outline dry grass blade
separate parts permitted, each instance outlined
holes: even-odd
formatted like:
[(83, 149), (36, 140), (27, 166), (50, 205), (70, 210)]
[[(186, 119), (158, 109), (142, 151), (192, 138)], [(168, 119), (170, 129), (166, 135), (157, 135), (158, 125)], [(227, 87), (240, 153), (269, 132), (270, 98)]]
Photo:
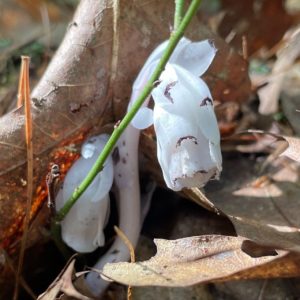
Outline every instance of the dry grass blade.
[[(36, 296), (27, 283), (21, 275), (20, 276), (20, 284), (31, 298), (35, 300), (37, 298)], [(12, 260), (8, 254), (7, 254), (5, 250), (1, 249), (0, 250), (0, 255), (2, 254), (5, 258), (5, 260), (10, 269), (16, 274), (16, 272), (14, 264)]]
[(16, 300), (18, 299), (20, 276), (21, 276), (25, 250), (27, 238), (30, 219), (30, 215), (32, 199), (33, 195), (33, 156), (32, 133), (32, 127), (31, 104), (30, 97), (29, 74), (29, 68), (30, 58), (22, 55), (22, 63), (20, 80), (19, 89), (20, 87), (19, 93), (18, 100), (22, 101), (24, 98), (25, 110), (25, 132), (26, 138), (27, 160), (27, 199), (25, 216), (24, 223), (24, 229), (21, 244), (18, 264), (16, 278), (14, 294), (13, 299)]
[[(116, 226), (114, 226), (114, 229), (117, 234), (122, 240), (128, 248), (130, 253), (131, 263), (134, 263), (135, 261), (135, 255), (134, 248), (132, 244), (124, 233)], [(131, 286), (128, 286), (127, 299), (127, 300), (131, 300), (132, 298), (132, 290)]]
[(24, 99), (24, 92), (23, 94), (24, 88), (24, 79), (25, 73), (24, 75), (25, 68), (24, 70), (24, 65), (23, 60), (21, 64), (21, 65), (19, 81), (18, 91), (17, 100), (17, 108), (21, 107), (23, 105)]

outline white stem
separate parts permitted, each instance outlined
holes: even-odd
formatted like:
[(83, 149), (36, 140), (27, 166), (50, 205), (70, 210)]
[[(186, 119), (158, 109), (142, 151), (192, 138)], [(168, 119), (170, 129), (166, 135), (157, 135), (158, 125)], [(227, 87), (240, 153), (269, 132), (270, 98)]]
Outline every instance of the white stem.
[[(136, 246), (140, 233), (142, 222), (141, 214), (140, 191), (138, 165), (138, 148), (140, 131), (130, 124), (126, 129), (117, 143), (118, 159), (114, 169), (114, 178), (118, 193), (117, 197), (119, 206), (119, 226), (121, 230), (127, 237), (134, 247)], [(128, 261), (130, 256), (129, 250), (122, 240), (117, 236), (115, 241), (109, 250), (98, 261), (93, 268), (102, 270), (105, 264), (108, 263), (123, 261)], [(128, 110), (142, 90), (152, 72), (155, 65), (149, 62), (149, 65), (146, 64), (140, 73), (133, 86), (131, 98), (128, 106)], [(90, 291), (97, 297), (101, 296), (107, 287), (109, 282), (103, 280), (97, 272), (90, 272), (86, 278), (86, 282)], [(143, 105), (144, 107), (148, 105), (150, 97), (147, 98)]]
[[(115, 167), (115, 181), (118, 191), (119, 213), (119, 228), (123, 231), (134, 247), (136, 246), (140, 232), (141, 227), (140, 206), (140, 193), (138, 171), (138, 146), (140, 131), (129, 125), (121, 137), (117, 145), (119, 156), (118, 154), (119, 159)], [(127, 261), (130, 257), (128, 248), (118, 236), (106, 254), (100, 258), (94, 267), (99, 270), (102, 270), (104, 265), (107, 263), (122, 261)], [(109, 283), (100, 278), (99, 274), (92, 272), (87, 275), (86, 282), (91, 292), (98, 297), (102, 294), (107, 287)]]

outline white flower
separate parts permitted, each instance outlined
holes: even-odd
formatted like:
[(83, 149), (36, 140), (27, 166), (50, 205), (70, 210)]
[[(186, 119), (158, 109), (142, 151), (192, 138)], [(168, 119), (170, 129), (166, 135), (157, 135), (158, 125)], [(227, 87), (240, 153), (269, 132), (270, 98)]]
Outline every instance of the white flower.
[[(157, 150), (158, 160), (162, 169), (164, 178), (168, 187), (176, 191), (186, 187), (202, 187), (211, 179), (217, 179), (222, 169), (222, 160), (220, 148), (220, 135), (213, 107), (213, 100), (207, 85), (199, 78), (209, 67), (217, 51), (211, 41), (205, 41), (193, 43), (187, 39), (183, 38), (172, 55), (170, 60), (160, 78), (160, 82), (157, 87), (153, 89), (152, 94), (155, 103), (153, 117), (155, 130), (157, 138)], [(156, 49), (150, 56), (134, 84), (133, 90), (140, 91), (155, 67), (161, 54), (166, 46), (166, 41)], [(133, 121), (133, 125), (140, 129), (149, 126), (151, 115), (149, 108), (143, 107)]]
[[(113, 179), (113, 164), (110, 156), (106, 161), (104, 168), (95, 178), (92, 183), (74, 205), (61, 223), (62, 233), (62, 238), (67, 245), (78, 252), (92, 252), (98, 247), (104, 245), (105, 240), (103, 231), (109, 212), (109, 191), (112, 185)], [(66, 175), (63, 186), (56, 198), (56, 209), (59, 210), (69, 198), (77, 186), (81, 183), (92, 167), (99, 155), (108, 139), (108, 135), (103, 134), (99, 136), (89, 138), (82, 146), (81, 153), (82, 157), (75, 162)]]

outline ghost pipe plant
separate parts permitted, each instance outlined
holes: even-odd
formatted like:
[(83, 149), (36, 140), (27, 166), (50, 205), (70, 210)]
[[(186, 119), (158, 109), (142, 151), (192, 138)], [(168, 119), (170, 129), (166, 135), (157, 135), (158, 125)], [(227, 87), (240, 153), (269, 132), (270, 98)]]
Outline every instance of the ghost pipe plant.
[[(109, 212), (109, 192), (111, 188), (113, 180), (113, 166), (111, 157), (109, 156), (103, 169), (88, 188), (85, 193), (81, 196), (61, 223), (61, 231), (63, 241), (77, 252), (92, 252), (98, 247), (104, 245), (105, 241), (103, 231)], [(73, 191), (85, 177), (98, 157), (108, 139), (109, 135), (103, 134), (88, 139), (82, 146), (81, 153), (81, 157), (73, 165), (67, 174), (63, 185), (56, 198), (56, 210), (61, 209), (66, 201), (70, 196)]]
[[(54, 221), (53, 221), (51, 230), (54, 236), (57, 234), (59, 228), (59, 224), (65, 217), (76, 202), (92, 182), (97, 175), (102, 169), (105, 161), (111, 153), (117, 142), (120, 137), (132, 120), (147, 98), (151, 93), (154, 83), (158, 80), (161, 73), (165, 67), (169, 59), (190, 22), (197, 11), (202, 0), (192, 0), (192, 1), (188, 9), (176, 31), (172, 32), (168, 43), (165, 48), (165, 50), (162, 54), (155, 69), (131, 108), (113, 132), (92, 168), (82, 182), (78, 185), (64, 205), (57, 214)], [(183, 1), (177, 1), (176, 6), (181, 3)]]
[[(157, 138), (158, 158), (162, 168), (165, 180), (168, 186), (174, 190), (179, 190), (185, 187), (201, 187), (212, 177), (217, 178), (221, 170), (220, 138), (217, 121), (213, 109), (212, 97), (206, 84), (199, 78), (208, 68), (214, 58), (216, 51), (211, 41), (205, 41), (194, 43), (183, 37), (172, 55), (169, 63), (161, 76), (159, 85), (153, 90), (152, 95), (155, 102), (154, 113), (147, 107), (150, 97), (144, 102), (143, 106), (122, 135), (117, 144), (118, 153), (114, 171), (115, 182), (117, 187), (119, 201), (120, 227), (134, 247), (137, 242), (141, 226), (140, 215), (138, 168), (137, 164), (138, 150), (139, 130), (147, 127), (153, 123), (153, 115)], [(128, 107), (128, 111), (132, 107), (156, 65), (160, 56), (166, 48), (167, 42), (164, 42), (152, 52), (133, 85), (131, 98)], [(105, 255), (100, 258), (93, 268), (102, 270), (105, 264), (117, 261), (128, 260), (129, 252), (122, 240), (118, 237)], [(103, 292), (108, 283), (100, 279), (97, 273), (92, 272), (87, 275), (86, 282), (90, 290), (97, 296)]]
[[(73, 192), (69, 198), (64, 200), (64, 205), (58, 212), (52, 224), (52, 232), (54, 236), (57, 235), (60, 222), (65, 218), (72, 207), (88, 188), (98, 174), (103, 168), (105, 163), (121, 136), (145, 101), (150, 94), (156, 81), (158, 80), (161, 73), (164, 69), (171, 55), (183, 34), (199, 7), (201, 0), (192, 0), (187, 11), (182, 20), (177, 22), (178, 27), (171, 35), (168, 43), (163, 46), (161, 52), (157, 57), (158, 60), (156, 66), (144, 73), (143, 78), (149, 79), (147, 82), (136, 79), (143, 87), (142, 92), (139, 88), (134, 87), (132, 99), (134, 100), (132, 106), (123, 119), (115, 129), (109, 139), (95, 163), (81, 183), (74, 188)], [(121, 218), (127, 206), (127, 204), (120, 208)], [(183, 0), (178, 0), (176, 3), (176, 7), (182, 6)], [(136, 237), (131, 238), (128, 233), (125, 232), (121, 226), (122, 229), (130, 240), (134, 240), (138, 238)], [(99, 295), (101, 292), (101, 288), (96, 288), (95, 292)], [(129, 214), (123, 218), (124, 223), (129, 218)], [(109, 261), (112, 255), (108, 254), (108, 260), (104, 259), (103, 261)], [(138, 142), (138, 130), (136, 130), (136, 138)], [(133, 211), (140, 211), (132, 207)], [(141, 91), (138, 95), (135, 90)], [(181, 17), (179, 12), (176, 17)], [(139, 216), (133, 220), (139, 220)], [(122, 196), (122, 191), (120, 191), (120, 196)], [(152, 75), (149, 77), (150, 73), (151, 71)], [(128, 191), (131, 189), (127, 187)], [(131, 126), (128, 128), (134, 128)]]
[[(154, 120), (154, 126), (157, 138), (157, 150), (158, 160), (162, 169), (164, 178), (168, 187), (176, 191), (186, 188), (197, 187), (203, 187), (209, 180), (218, 178), (221, 171), (222, 158), (220, 148), (220, 135), (213, 107), (213, 100), (210, 92), (203, 80), (199, 78), (209, 67), (216, 53), (216, 49), (211, 41), (192, 42), (183, 37), (176, 48), (159, 80), (159, 84), (153, 89), (152, 94), (155, 103), (153, 115), (149, 108), (143, 106), (131, 123), (139, 129), (147, 128)], [(160, 56), (166, 46), (166, 42), (155, 49), (147, 61), (140, 74), (134, 84), (133, 89), (134, 93), (139, 93), (157, 63)]]
[[(135, 247), (138, 241), (142, 223), (141, 216), (140, 191), (138, 165), (138, 146), (140, 131), (135, 128), (131, 125), (129, 125), (119, 140), (114, 151), (114, 180), (116, 189), (115, 189), (119, 215), (119, 227), (129, 240), (134, 247)], [(130, 256), (129, 251), (127, 247), (118, 235), (108, 251), (101, 257), (99, 259), (93, 268), (95, 269), (102, 270), (105, 264), (115, 262), (128, 260)], [(86, 283), (89, 289), (95, 296), (99, 296), (105, 290), (109, 283), (100, 278), (99, 274), (95, 272), (90, 272), (86, 278)]]
[[(212, 97), (207, 86), (199, 77), (207, 70), (217, 52), (210, 40), (194, 43), (183, 37), (172, 55), (169, 63), (160, 77), (160, 82), (152, 92), (155, 103), (154, 113), (147, 107), (150, 97), (144, 102), (143, 106), (126, 129), (117, 144), (118, 153), (114, 171), (115, 182), (117, 187), (120, 219), (119, 226), (134, 246), (136, 245), (141, 227), (138, 170), (137, 160), (138, 152), (139, 129), (146, 128), (154, 122), (157, 138), (158, 159), (161, 165), (167, 186), (177, 191), (185, 187), (201, 187), (211, 178), (217, 178), (221, 170), (220, 138), (217, 121), (213, 109)], [(160, 57), (164, 51), (168, 42), (166, 41), (156, 48), (146, 62), (133, 85), (131, 98), (128, 107), (128, 111), (134, 105), (137, 98), (140, 94), (157, 64)], [(105, 264), (129, 259), (129, 251), (118, 236), (114, 243), (104, 256), (100, 257), (94, 268), (102, 270)], [(97, 273), (92, 272), (87, 275), (86, 283), (95, 296), (99, 296), (105, 289), (108, 283), (100, 279)]]

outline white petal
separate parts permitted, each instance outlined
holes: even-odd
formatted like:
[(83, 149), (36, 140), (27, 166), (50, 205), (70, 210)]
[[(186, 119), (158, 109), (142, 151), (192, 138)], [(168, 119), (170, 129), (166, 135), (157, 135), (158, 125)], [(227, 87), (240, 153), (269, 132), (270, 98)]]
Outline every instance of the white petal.
[(62, 208), (64, 204), (63, 195), (63, 188), (61, 187), (58, 192), (55, 199), (55, 205), (56, 211), (58, 211)]
[(113, 181), (113, 164), (111, 156), (109, 156), (106, 161), (103, 170), (97, 175), (100, 175), (100, 182), (98, 186), (98, 188), (96, 192), (97, 197), (93, 197), (91, 200), (92, 202), (96, 202), (101, 200), (107, 194), (108, 194), (111, 188)]
[(62, 226), (62, 237), (68, 246), (74, 249), (75, 251), (85, 253), (94, 251), (98, 247), (104, 245), (104, 240), (103, 227), (105, 223), (106, 214), (109, 201), (108, 196), (101, 201), (97, 203), (86, 203), (77, 201), (61, 224)]
[(211, 178), (215, 176), (216, 171), (215, 169), (211, 169), (206, 173), (204, 174), (200, 172), (197, 172), (191, 176), (183, 177), (179, 178), (174, 182), (174, 186), (172, 189), (175, 191), (179, 191), (183, 189), (184, 188), (191, 188), (196, 187), (200, 188), (204, 186)]
[[(148, 58), (138, 76), (135, 81), (133, 85), (133, 88), (137, 88), (138, 89), (145, 84), (150, 77), (165, 50), (167, 46), (169, 41), (167, 40), (166, 40), (157, 47), (151, 54)], [(191, 42), (191, 41), (183, 37), (179, 42), (176, 47), (171, 56), (169, 60), (171, 62), (175, 62), (183, 49), (185, 49)]]
[(91, 158), (94, 154), (96, 150), (96, 146), (90, 143), (87, 143), (83, 148), (82, 146), (81, 155), (86, 159)]
[(131, 122), (134, 127), (140, 130), (147, 128), (153, 124), (153, 110), (147, 107), (141, 107)]
[[(196, 122), (207, 139), (211, 141), (215, 144), (219, 144), (220, 140), (220, 135), (217, 120), (214, 112), (213, 103), (212, 97), (208, 88), (204, 81), (182, 68), (176, 65), (173, 65), (177, 75), (180, 86), (175, 86), (174, 90), (171, 91), (173, 97), (177, 99), (173, 101), (181, 104), (181, 106), (185, 104), (188, 105), (188, 102), (193, 102), (191, 113), (193, 113), (193, 118), (194, 116)], [(182, 89), (182, 92), (179, 96), (178, 90), (175, 88)], [(181, 100), (179, 99), (181, 96)]]
[(139, 96), (143, 89), (145, 85), (149, 79), (153, 72), (158, 62), (158, 59), (150, 64), (145, 68), (145, 65), (142, 70), (139, 74), (133, 85), (132, 90), (131, 98), (127, 110), (128, 111)]
[(105, 134), (101, 134), (101, 135), (88, 138), (82, 145), (81, 151), (81, 155), (85, 158), (91, 158), (95, 153), (95, 155), (99, 155), (109, 138), (109, 135)]
[[(131, 101), (130, 99), (130, 104), (127, 110), (129, 110), (131, 106), (140, 94), (144, 87), (147, 82), (151, 76), (168, 44), (168, 40), (159, 45), (151, 54), (144, 65), (138, 76), (134, 82), (132, 90)], [(191, 41), (183, 37), (179, 42), (177, 46), (173, 52), (169, 60), (171, 62), (173, 62), (177, 60), (179, 55), (185, 47), (191, 43)]]
[(161, 106), (169, 105), (171, 106), (174, 102), (172, 98), (170, 93), (174, 86), (178, 81), (178, 77), (173, 66), (174, 65), (172, 65), (168, 63), (165, 69), (162, 73), (160, 77), (160, 81), (161, 81), (152, 91), (152, 96), (155, 102), (155, 104), (157, 104)]
[(154, 111), (154, 123), (158, 144), (157, 149), (158, 159), (162, 169), (165, 181), (168, 187), (176, 191), (180, 190), (184, 187), (202, 187), (216, 172), (217, 166), (210, 153), (209, 141), (205, 138), (200, 129), (191, 122), (189, 118), (183, 118), (182, 116), (173, 114), (156, 105)]
[(176, 47), (171, 56), (169, 60), (169, 63), (176, 63), (176, 62), (181, 55), (182, 55), (182, 50), (183, 52), (185, 48), (192, 43), (191, 40), (188, 39), (184, 37), (182, 37)]
[[(70, 247), (79, 252), (91, 252), (104, 243), (103, 229), (109, 212), (109, 198), (108, 194), (112, 184), (113, 178), (113, 166), (111, 156), (107, 160), (103, 169), (95, 178), (91, 184), (71, 209), (68, 214), (62, 222), (62, 238)], [(67, 174), (64, 181), (63, 188), (58, 194), (56, 199), (58, 210), (67, 201), (76, 187), (80, 184), (87, 174), (98, 157), (108, 139), (108, 135), (102, 135), (90, 138), (82, 145), (82, 152), (87, 158), (82, 157), (75, 162)]]
[(191, 42), (186, 45), (181, 51), (177, 58), (174, 62), (175, 64), (179, 65), (195, 75), (199, 77), (205, 73), (211, 64), (215, 56), (217, 50), (211, 40), (206, 40), (199, 42)]
[[(113, 170), (112, 161), (109, 157), (105, 165), (103, 170), (97, 175), (91, 184), (84, 193), (79, 199), (79, 201), (82, 196), (92, 202), (96, 202), (109, 192), (113, 181)], [(98, 155), (95, 155), (91, 158), (87, 159), (81, 158), (75, 162), (65, 177), (63, 193), (63, 198), (68, 199), (72, 193), (84, 179), (90, 170), (97, 159)]]
[(218, 169), (220, 172), (222, 169), (222, 156), (220, 146), (219, 144), (216, 145), (210, 142), (209, 144), (210, 148), (210, 154), (213, 161), (215, 162)]

